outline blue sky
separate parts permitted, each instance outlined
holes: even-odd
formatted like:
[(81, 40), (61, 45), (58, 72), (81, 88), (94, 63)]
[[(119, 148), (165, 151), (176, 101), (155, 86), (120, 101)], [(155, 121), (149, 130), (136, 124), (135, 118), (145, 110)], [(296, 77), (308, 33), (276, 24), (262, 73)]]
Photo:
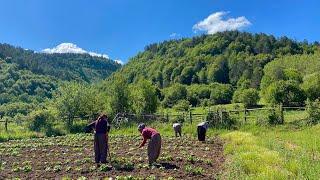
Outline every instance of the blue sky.
[(52, 48), (66, 42), (75, 44), (84, 50), (108, 55), (111, 59), (119, 59), (126, 61), (144, 49), (146, 45), (155, 42), (159, 42), (173, 38), (191, 37), (201, 33), (214, 33), (218, 31), (233, 28), (251, 32), (262, 32), (279, 36), (285, 35), (297, 40), (320, 41), (320, 2), (316, 0), (272, 0), (266, 1), (256, 0), (142, 0), (29, 0), (0, 0), (0, 43), (7, 43), (29, 49), (40, 51), (47, 48)]

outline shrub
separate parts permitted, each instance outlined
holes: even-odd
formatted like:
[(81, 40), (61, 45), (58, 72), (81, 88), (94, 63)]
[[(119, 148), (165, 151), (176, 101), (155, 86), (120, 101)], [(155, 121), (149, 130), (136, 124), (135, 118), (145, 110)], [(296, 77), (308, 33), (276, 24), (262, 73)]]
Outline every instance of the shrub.
[(307, 100), (307, 111), (308, 115), (307, 122), (309, 124), (316, 124), (320, 122), (320, 102), (318, 98), (317, 100), (313, 101)]
[(284, 123), (283, 116), (281, 112), (277, 107), (276, 109), (269, 111), (267, 118), (268, 116), (268, 123), (271, 125), (283, 124)]
[(207, 116), (207, 120), (211, 126), (215, 127), (216, 128), (229, 128), (227, 129), (233, 128), (236, 124), (236, 120), (230, 116), (229, 117), (229, 113), (223, 110), (219, 110), (215, 112), (209, 112)]
[(181, 123), (181, 124), (185, 122), (185, 119), (183, 115), (179, 115), (177, 116), (173, 119), (172, 123)]
[(180, 84), (175, 84), (170, 87), (163, 90), (163, 91), (165, 95), (163, 102), (163, 106), (166, 107), (171, 107), (176, 104), (179, 100), (182, 100), (187, 98), (187, 91), (186, 87)]
[(63, 131), (64, 127), (58, 127), (55, 122), (56, 122), (56, 117), (54, 113), (48, 110), (38, 110), (31, 112), (27, 118), (28, 118), (28, 126), (30, 130), (38, 132), (42, 132), (47, 136), (58, 136), (66, 134), (67, 133)]
[(248, 88), (250, 89), (242, 89), (236, 90), (233, 96), (233, 102), (238, 103), (243, 103), (245, 107), (251, 107), (256, 106), (259, 99), (259, 94), (257, 90), (252, 88)]
[(185, 100), (181, 100), (179, 101), (178, 101), (176, 105), (173, 106), (174, 109), (180, 111), (188, 111), (189, 109), (189, 104), (190, 106), (189, 101)]
[(210, 99), (213, 104), (225, 104), (230, 103), (232, 99), (233, 91), (231, 85), (223, 84), (222, 84), (215, 83), (210, 85), (211, 89)]
[(46, 129), (51, 126), (53, 122), (55, 119), (54, 115), (49, 111), (45, 110), (36, 110), (38, 111), (33, 111), (29, 116), (29, 128), (30, 130), (39, 132), (43, 129)]
[(267, 102), (273, 104), (281, 104), (281, 103), (285, 106), (298, 106), (303, 105), (306, 98), (306, 97), (304, 93), (299, 86), (295, 81), (285, 81), (281, 80), (273, 83), (267, 87), (263, 94)]
[(303, 82), (301, 86), (301, 87), (304, 91), (306, 94), (307, 98), (308, 98), (312, 101), (313, 101), (320, 97), (320, 73), (313, 73), (315, 74), (308, 75), (304, 77)]
[(156, 89), (156, 87), (152, 85), (152, 83), (144, 80), (137, 83), (136, 84), (136, 85), (131, 86), (132, 88), (130, 100), (133, 107), (131, 108), (133, 109), (135, 113), (142, 114), (148, 113), (146, 114), (148, 114), (156, 112), (158, 105), (158, 99)]
[(80, 133), (84, 132), (84, 130), (88, 123), (86, 122), (75, 122), (70, 128), (70, 132), (73, 133)]
[(47, 126), (45, 130), (45, 135), (48, 136), (60, 136), (65, 135), (68, 133), (64, 130), (65, 128), (57, 126), (58, 125), (50, 125), (52, 126)]

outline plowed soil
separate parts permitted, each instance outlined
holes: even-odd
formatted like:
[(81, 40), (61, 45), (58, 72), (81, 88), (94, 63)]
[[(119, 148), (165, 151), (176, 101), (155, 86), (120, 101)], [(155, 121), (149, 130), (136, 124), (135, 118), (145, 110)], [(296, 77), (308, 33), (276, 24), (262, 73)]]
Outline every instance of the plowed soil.
[[(93, 141), (93, 136), (89, 134), (80, 134), (67, 136), (11, 141), (0, 144), (0, 179), (10, 179), (14, 178), (27, 179), (61, 179), (65, 178), (76, 179), (98, 179), (126, 177), (130, 176), (135, 178), (150, 179), (216, 179), (218, 174), (222, 171), (222, 166), (224, 161), (223, 148), (223, 142), (217, 137), (210, 138), (204, 143), (190, 137), (175, 138), (169, 137), (162, 137), (162, 147), (160, 157), (156, 166), (149, 167), (147, 164), (147, 152), (146, 147), (140, 149), (136, 149), (141, 140), (140, 137), (136, 138), (129, 136), (116, 136), (110, 137), (110, 156), (108, 156), (108, 168), (103, 170), (97, 167), (94, 162)], [(118, 168), (120, 164), (121, 167), (128, 165), (130, 168)]]

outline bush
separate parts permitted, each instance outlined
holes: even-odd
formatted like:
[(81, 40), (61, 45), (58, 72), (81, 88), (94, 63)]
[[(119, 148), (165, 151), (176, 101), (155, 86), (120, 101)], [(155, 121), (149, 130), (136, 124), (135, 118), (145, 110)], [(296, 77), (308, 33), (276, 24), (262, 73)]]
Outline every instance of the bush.
[(226, 129), (234, 128), (236, 124), (236, 120), (230, 116), (228, 112), (221, 110), (219, 110), (215, 112), (209, 112), (206, 118), (210, 125), (216, 128), (228, 128)]
[(130, 100), (132, 102), (130, 103), (133, 107), (131, 108), (133, 109), (135, 113), (142, 114), (148, 114), (155, 113), (157, 109), (158, 105), (158, 99), (156, 89), (157, 88), (151, 84), (153, 83), (146, 81), (141, 81), (137, 83), (136, 84), (136, 85), (131, 86), (132, 88)]
[(42, 132), (45, 133), (46, 136), (58, 136), (66, 134), (66, 132), (62, 131), (63, 127), (57, 128), (59, 127), (55, 125), (56, 119), (56, 117), (51, 111), (47, 110), (38, 110), (31, 112), (29, 116), (28, 117), (28, 126), (30, 130), (38, 132)]
[(264, 92), (263, 94), (265, 99), (268, 103), (275, 104), (281, 104), (281, 103), (285, 106), (299, 106), (303, 105), (306, 98), (305, 94), (301, 89), (298, 84), (294, 81), (285, 81), (281, 80), (271, 84), (267, 88)]
[(282, 124), (284, 123), (283, 116), (280, 110), (276, 108), (275, 110), (271, 110), (268, 114), (268, 123), (271, 125), (275, 125)]
[(306, 94), (307, 98), (309, 98), (312, 102), (320, 97), (320, 73), (313, 73), (315, 74), (307, 75), (308, 76), (304, 77), (303, 82), (301, 86), (304, 91)]
[(318, 98), (317, 100), (313, 101), (313, 102), (309, 100), (307, 100), (307, 110), (308, 116), (307, 123), (312, 125), (314, 124), (318, 124), (320, 121), (320, 102)]
[(31, 112), (28, 118), (29, 118), (29, 129), (33, 131), (39, 132), (43, 129), (47, 129), (45, 128), (50, 127), (55, 119), (54, 115), (52, 115), (49, 111), (45, 110), (39, 110)]
[(80, 121), (82, 122), (76, 122), (71, 126), (69, 130), (70, 130), (70, 133), (83, 133), (85, 131), (85, 127), (89, 124), (86, 122)]
[(230, 85), (214, 83), (215, 84), (210, 85), (212, 90), (211, 89), (210, 100), (215, 104), (226, 104), (231, 102), (233, 93), (232, 87)]
[(209, 99), (210, 97), (211, 89), (209, 85), (203, 84), (193, 84), (187, 87), (188, 94), (188, 96), (187, 98), (191, 105), (194, 106), (198, 106), (200, 102), (204, 99)]
[(65, 135), (68, 133), (64, 130), (63, 129), (63, 128), (56, 126), (52, 125), (54, 126), (47, 126), (45, 130), (45, 135), (48, 136), (60, 136)]
[(178, 101), (176, 105), (173, 106), (174, 109), (180, 111), (188, 111), (189, 109), (189, 104), (190, 106), (189, 101), (185, 100), (181, 100), (179, 101)]
[(252, 107), (256, 106), (259, 99), (259, 94), (257, 90), (252, 88), (248, 88), (250, 89), (242, 89), (236, 90), (233, 96), (233, 102), (236, 103), (243, 103), (245, 107)]
[(185, 122), (185, 119), (183, 115), (179, 115), (177, 116), (173, 119), (172, 123), (181, 123), (181, 124)]
[(183, 100), (187, 98), (187, 90), (185, 86), (180, 84), (175, 84), (170, 87), (163, 90), (165, 96), (163, 102), (163, 106), (166, 107), (173, 107), (179, 100)]

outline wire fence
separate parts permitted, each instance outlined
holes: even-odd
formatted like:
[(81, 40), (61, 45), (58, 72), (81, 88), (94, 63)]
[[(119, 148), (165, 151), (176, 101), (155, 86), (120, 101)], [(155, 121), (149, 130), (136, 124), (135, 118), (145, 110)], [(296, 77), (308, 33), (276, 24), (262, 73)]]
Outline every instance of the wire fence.
[[(132, 122), (150, 122), (154, 121), (167, 122), (179, 122), (192, 123), (196, 122), (207, 121), (209, 114), (214, 117), (220, 121), (223, 121), (225, 117), (233, 117), (239, 121), (243, 123), (247, 123), (258, 120), (264, 112), (273, 111), (279, 111), (284, 122), (286, 121), (285, 117), (287, 117), (286, 112), (293, 111), (305, 111), (307, 107), (286, 107), (279, 106), (275, 107), (271, 107), (251, 108), (234, 108), (227, 110), (223, 108), (208, 108), (200, 113), (196, 112), (192, 109), (188, 111), (174, 112), (168, 113), (170, 112), (163, 112), (152, 114), (145, 114), (123, 113), (119, 113), (112, 119), (112, 123), (116, 128), (120, 128), (124, 124)], [(8, 123), (16, 123), (12, 119), (4, 118), (0, 115), (0, 127), (2, 126), (7, 133), (8, 129)], [(73, 118), (86, 119), (88, 122), (94, 120), (91, 116), (83, 116), (81, 117), (75, 117)]]
[(231, 117), (242, 123), (248, 123), (255, 122), (261, 118), (265, 118), (265, 115), (269, 113), (266, 112), (272, 112), (278, 111), (280, 114), (281, 121), (285, 122), (289, 115), (290, 115), (289, 111), (305, 111), (307, 107), (287, 107), (278, 106), (274, 107), (251, 108), (233, 109), (227, 110), (223, 109), (216, 108), (218, 109), (209, 108), (201, 113), (195, 113), (191, 110), (189, 111), (185, 111), (170, 113), (146, 114), (121, 113), (117, 114), (112, 121), (115, 127), (119, 128), (122, 125), (131, 122), (148, 122), (152, 121), (169, 122), (177, 122), (181, 121), (187, 123), (191, 123), (205, 121), (209, 121), (208, 117), (210, 114), (210, 119), (214, 119), (214, 121), (224, 121), (226, 118)]

